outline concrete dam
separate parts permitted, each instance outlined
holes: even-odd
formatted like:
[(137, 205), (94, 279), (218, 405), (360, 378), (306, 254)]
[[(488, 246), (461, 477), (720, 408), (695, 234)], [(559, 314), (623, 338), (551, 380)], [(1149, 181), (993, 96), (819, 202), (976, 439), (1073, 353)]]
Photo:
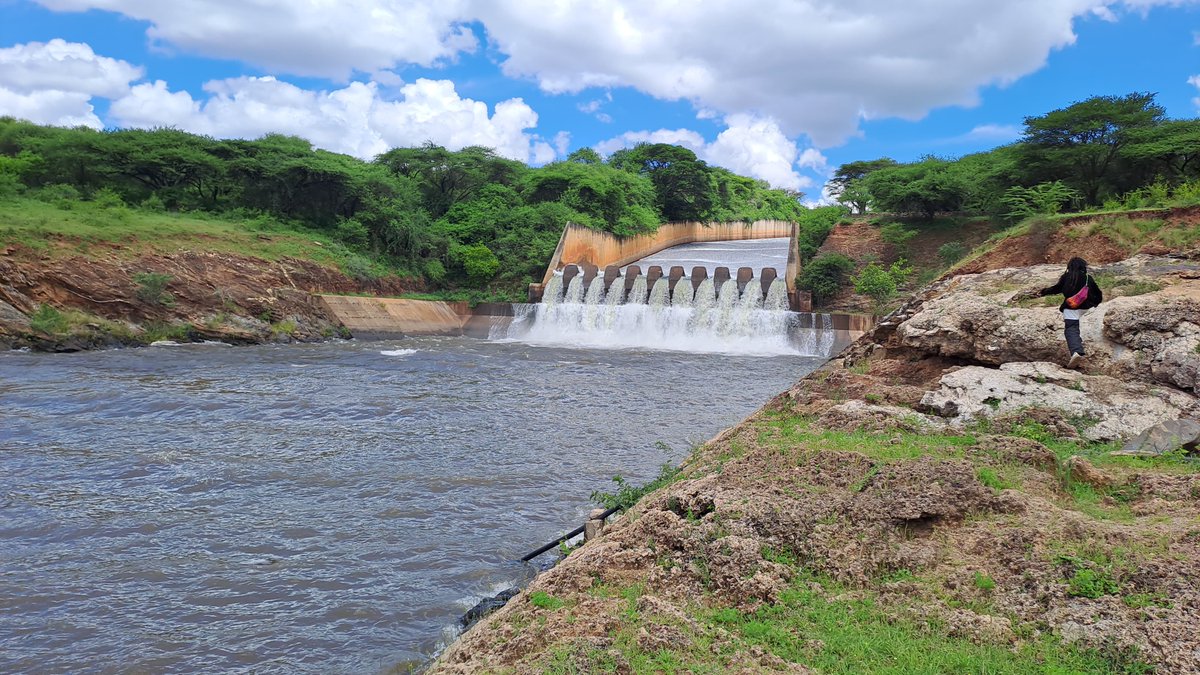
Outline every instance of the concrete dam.
[(770, 355), (785, 354), (826, 357), (857, 337), (870, 326), (870, 318), (843, 314), (812, 313), (810, 295), (793, 287), (799, 264), (794, 224), (775, 220), (750, 223), (669, 223), (651, 235), (624, 238), (574, 225), (567, 225), (541, 282), (529, 285), (529, 303), (493, 304), (469, 308), (463, 304), (325, 296), (325, 304), (358, 337), (430, 334), (462, 334), (494, 340), (567, 347), (637, 349)]

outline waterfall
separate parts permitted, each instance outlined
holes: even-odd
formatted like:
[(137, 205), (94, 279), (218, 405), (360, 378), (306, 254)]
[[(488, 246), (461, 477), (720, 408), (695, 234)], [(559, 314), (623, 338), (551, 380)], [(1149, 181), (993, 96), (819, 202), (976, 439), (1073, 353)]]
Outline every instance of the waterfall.
[(751, 281), (740, 294), (735, 280), (727, 280), (718, 289), (711, 278), (703, 279), (693, 294), (690, 279), (680, 279), (670, 299), (668, 279), (662, 277), (650, 288), (644, 275), (635, 278), (626, 299), (624, 289), (626, 280), (622, 275), (613, 280), (606, 292), (600, 277), (585, 286), (581, 274), (574, 277), (563, 292), (562, 275), (554, 275), (547, 283), (542, 304), (514, 305), (514, 318), (489, 336), (496, 340), (514, 340), (550, 346), (647, 349), (758, 355), (802, 355), (828, 357), (836, 341), (830, 314), (798, 314), (787, 310), (786, 283), (777, 279), (769, 286), (765, 301), (758, 281)]
[(678, 280), (674, 290), (671, 305), (675, 308), (690, 308), (692, 305), (694, 291), (691, 282), (690, 278), (684, 277)]
[(771, 282), (764, 305), (765, 309), (773, 311), (783, 311), (788, 309), (788, 300), (786, 283), (781, 279), (777, 278)]

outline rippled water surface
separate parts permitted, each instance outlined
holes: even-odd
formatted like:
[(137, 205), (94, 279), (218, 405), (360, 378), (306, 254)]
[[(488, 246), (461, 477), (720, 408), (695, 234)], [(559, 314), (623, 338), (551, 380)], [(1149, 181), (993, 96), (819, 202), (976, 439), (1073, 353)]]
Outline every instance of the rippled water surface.
[(532, 570), (513, 560), (583, 522), (592, 490), (609, 488), (614, 473), (642, 483), (665, 461), (680, 461), (690, 446), (744, 417), (818, 364), (813, 358), (545, 348), (458, 338), (422, 338), (388, 342), (249, 347), (184, 346), (63, 355), (0, 353), (0, 672), (381, 672), (432, 654), (462, 612), (481, 596), (525, 578)]

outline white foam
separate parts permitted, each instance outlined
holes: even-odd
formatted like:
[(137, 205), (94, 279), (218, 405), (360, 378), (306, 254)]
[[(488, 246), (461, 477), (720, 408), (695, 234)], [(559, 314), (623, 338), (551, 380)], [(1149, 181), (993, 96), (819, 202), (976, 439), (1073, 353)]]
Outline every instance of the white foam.
[(399, 349), (397, 350), (385, 350), (380, 352), (380, 354), (386, 356), (401, 357), (413, 354), (420, 350), (414, 349)]

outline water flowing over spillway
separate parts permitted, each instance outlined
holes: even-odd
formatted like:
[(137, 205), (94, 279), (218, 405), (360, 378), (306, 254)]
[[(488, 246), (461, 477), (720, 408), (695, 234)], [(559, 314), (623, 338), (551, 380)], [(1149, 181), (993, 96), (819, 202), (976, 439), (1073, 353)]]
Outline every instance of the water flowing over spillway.
[(717, 286), (712, 278), (704, 279), (694, 289), (690, 278), (679, 279), (672, 292), (667, 279), (657, 279), (650, 288), (645, 276), (634, 277), (627, 293), (625, 276), (617, 276), (607, 287), (599, 276), (587, 284), (580, 275), (572, 278), (564, 292), (562, 275), (556, 274), (548, 281), (541, 304), (517, 305), (513, 322), (490, 336), (494, 339), (511, 339), (538, 344), (600, 348), (632, 348), (742, 354), (828, 356), (836, 341), (829, 314), (794, 313), (787, 310), (787, 289), (782, 279), (773, 280), (765, 295), (757, 279), (740, 290), (736, 281), (728, 280)]

